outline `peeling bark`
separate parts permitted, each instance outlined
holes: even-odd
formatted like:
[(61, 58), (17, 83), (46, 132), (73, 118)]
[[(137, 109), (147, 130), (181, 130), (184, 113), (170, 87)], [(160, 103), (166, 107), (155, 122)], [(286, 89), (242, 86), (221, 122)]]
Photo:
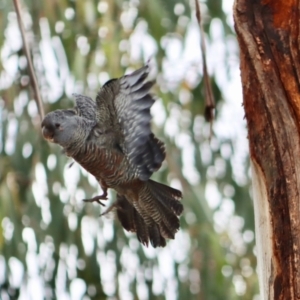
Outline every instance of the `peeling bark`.
[(240, 63), (245, 112), (248, 128), (249, 143), (252, 166), (255, 210), (256, 232), (261, 293), (264, 299), (300, 299), (300, 217), (299, 202), (300, 168), (300, 70), (299, 0), (236, 0), (234, 7), (235, 26), (240, 48)]

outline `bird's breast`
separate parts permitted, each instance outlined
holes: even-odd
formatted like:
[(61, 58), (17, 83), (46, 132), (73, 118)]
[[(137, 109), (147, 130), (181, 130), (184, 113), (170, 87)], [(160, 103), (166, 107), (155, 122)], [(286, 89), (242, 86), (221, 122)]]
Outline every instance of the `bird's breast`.
[(95, 177), (99, 181), (103, 181), (109, 187), (114, 188), (122, 185), (128, 182), (132, 181), (133, 177), (129, 163), (124, 154), (119, 151), (115, 149), (111, 149), (103, 148), (96, 146), (90, 145), (90, 147), (86, 147), (85, 151), (73, 157), (80, 165)]

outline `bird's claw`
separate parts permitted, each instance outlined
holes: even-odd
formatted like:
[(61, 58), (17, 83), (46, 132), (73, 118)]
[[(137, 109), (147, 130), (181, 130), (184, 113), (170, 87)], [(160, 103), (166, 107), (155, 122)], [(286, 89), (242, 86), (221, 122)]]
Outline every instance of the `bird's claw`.
[(90, 199), (85, 199), (82, 201), (87, 202), (96, 202), (101, 205), (104, 206), (106, 205), (99, 200), (107, 200), (107, 195), (105, 192), (104, 194), (97, 196), (94, 197)]
[(117, 205), (115, 202), (114, 204), (113, 204), (104, 212), (99, 215), (102, 216), (103, 216), (107, 214), (114, 209)]

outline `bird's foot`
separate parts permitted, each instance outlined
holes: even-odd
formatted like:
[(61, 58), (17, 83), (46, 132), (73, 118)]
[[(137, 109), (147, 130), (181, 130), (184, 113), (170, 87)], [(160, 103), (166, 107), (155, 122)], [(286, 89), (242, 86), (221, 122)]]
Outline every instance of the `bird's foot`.
[(102, 216), (103, 216), (107, 214), (111, 211), (114, 210), (112, 209), (118, 205), (115, 203), (113, 204), (104, 212), (99, 215)]
[(99, 200), (107, 200), (107, 194), (105, 191), (102, 195), (96, 196), (90, 199), (85, 199), (82, 201), (87, 202), (96, 202), (103, 206), (104, 206), (106, 205)]

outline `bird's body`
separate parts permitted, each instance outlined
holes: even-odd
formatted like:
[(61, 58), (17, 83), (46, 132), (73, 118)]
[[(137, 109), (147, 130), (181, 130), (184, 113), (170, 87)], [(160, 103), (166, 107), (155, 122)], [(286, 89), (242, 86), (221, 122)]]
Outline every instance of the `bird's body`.
[(150, 124), (151, 119), (150, 108), (154, 101), (148, 91), (154, 83), (144, 81), (148, 74), (148, 65), (129, 75), (109, 81), (102, 87), (95, 101), (85, 96), (75, 95), (76, 101), (76, 108), (68, 110), (57, 110), (48, 114), (42, 122), (43, 132), (45, 138), (62, 146), (66, 154), (71, 157), (96, 178), (104, 191), (103, 195), (95, 197), (89, 201), (98, 201), (101, 205), (100, 199), (106, 199), (108, 187), (117, 191), (117, 200), (114, 206), (117, 211), (117, 216), (126, 230), (136, 232), (139, 240), (144, 244), (148, 244), (149, 239), (153, 246), (165, 246), (165, 238), (173, 238), (179, 227), (179, 216), (183, 209), (182, 204), (178, 201), (181, 197), (181, 192), (177, 190), (149, 179), (153, 172), (159, 169), (165, 157), (165, 145), (152, 134)]

